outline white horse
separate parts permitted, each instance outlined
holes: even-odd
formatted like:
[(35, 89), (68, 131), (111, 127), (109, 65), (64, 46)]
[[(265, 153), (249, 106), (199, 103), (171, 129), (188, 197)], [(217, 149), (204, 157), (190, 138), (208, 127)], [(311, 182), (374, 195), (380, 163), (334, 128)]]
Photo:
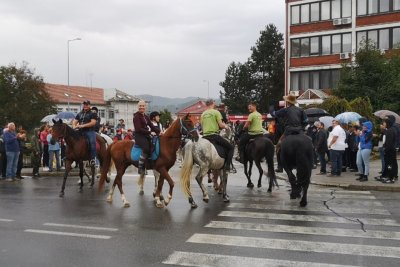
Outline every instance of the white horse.
[[(196, 180), (200, 187), (203, 193), (203, 201), (207, 203), (209, 200), (208, 191), (202, 182), (203, 178), (209, 170), (219, 170), (222, 179), (223, 193), (222, 193), (224, 202), (230, 202), (226, 189), (227, 185), (228, 172), (222, 169), (226, 160), (219, 156), (215, 147), (210, 141), (204, 138), (200, 138), (197, 142), (189, 141), (183, 149), (183, 153), (184, 157), (182, 165), (181, 176), (181, 186), (183, 191), (188, 198), (192, 208), (197, 208), (197, 205), (193, 199), (190, 187), (190, 178), (194, 163), (195, 164), (199, 165), (199, 171), (196, 176)], [(221, 131), (221, 135), (225, 134), (230, 136), (232, 131), (229, 127), (225, 132)]]

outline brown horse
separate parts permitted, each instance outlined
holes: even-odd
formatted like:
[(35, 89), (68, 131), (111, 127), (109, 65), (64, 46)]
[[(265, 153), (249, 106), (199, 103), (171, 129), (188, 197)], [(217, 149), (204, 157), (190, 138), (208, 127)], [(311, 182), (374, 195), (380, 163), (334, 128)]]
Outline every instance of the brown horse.
[[(64, 124), (61, 119), (57, 121), (53, 120), (54, 125), (52, 127), (53, 131), (52, 135), (52, 139), (57, 140), (63, 137), (67, 146), (65, 156), (65, 170), (63, 182), (61, 190), (59, 196), (62, 197), (64, 196), (64, 191), (66, 182), (68, 175), (72, 168), (71, 166), (74, 161), (79, 164), (80, 188), (80, 192), (82, 191), (83, 183), (83, 173), (84, 175), (83, 161), (90, 160), (90, 153), (88, 143), (88, 139), (78, 131), (74, 130), (66, 124)], [(100, 146), (96, 146), (97, 157), (100, 162), (101, 169), (102, 168), (104, 159), (107, 153), (106, 143), (104, 139), (98, 135), (96, 135), (96, 143)], [(90, 186), (93, 187), (94, 184), (95, 168), (93, 165), (91, 168), (92, 177)]]
[[(190, 138), (198, 138), (198, 135), (193, 123), (190, 119), (190, 115), (188, 114), (183, 118), (179, 118), (173, 122), (163, 135), (160, 136), (160, 154), (157, 160), (153, 162), (146, 162), (146, 169), (152, 169), (156, 171), (160, 174), (160, 177), (155, 195), (156, 207), (162, 207), (168, 205), (172, 197), (174, 182), (168, 172), (171, 167), (175, 164), (176, 158), (176, 153), (180, 146), (182, 136)], [(108, 202), (112, 202), (113, 193), (117, 185), (125, 208), (130, 206), (130, 205), (125, 196), (122, 187), (122, 178), (128, 166), (133, 165), (138, 167), (138, 161), (133, 161), (131, 158), (131, 150), (135, 142), (128, 140), (124, 140), (112, 144), (107, 150), (108, 152), (104, 161), (104, 167), (101, 171), (101, 175), (99, 185), (99, 190), (101, 192), (112, 160), (114, 164), (117, 172), (114, 182), (107, 199)], [(160, 199), (164, 179), (166, 179), (170, 187), (168, 195), (163, 204)], [(142, 185), (144, 179), (144, 175), (142, 175), (139, 181), (139, 185)]]

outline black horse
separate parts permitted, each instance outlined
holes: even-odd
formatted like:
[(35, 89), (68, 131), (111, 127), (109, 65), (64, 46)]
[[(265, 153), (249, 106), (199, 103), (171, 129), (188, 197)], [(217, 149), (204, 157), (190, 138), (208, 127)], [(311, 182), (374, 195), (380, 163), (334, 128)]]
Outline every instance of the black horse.
[[(251, 188), (255, 187), (251, 180), (252, 166), (254, 161), (259, 171), (259, 177), (257, 185), (259, 188), (262, 186), (261, 181), (262, 176), (264, 172), (261, 166), (261, 162), (265, 157), (268, 169), (269, 185), (268, 192), (272, 192), (272, 187), (277, 184), (274, 168), (274, 154), (275, 150), (274, 146), (272, 142), (267, 136), (261, 136), (251, 140), (246, 146), (243, 160), (244, 166), (244, 171), (248, 181), (247, 187)], [(249, 172), (247, 166), (247, 165), (249, 162)]]
[[(301, 208), (307, 206), (307, 193), (310, 182), (310, 178), (312, 170), (313, 164), (313, 145), (311, 139), (307, 136), (303, 134), (298, 134), (296, 135), (289, 135), (282, 139), (281, 143), (280, 154), (282, 165), (284, 169), (287, 174), (291, 185), (291, 189), (290, 198), (293, 199), (300, 198), (302, 193), (302, 197), (300, 203)], [(296, 169), (296, 177), (292, 171), (293, 169)]]

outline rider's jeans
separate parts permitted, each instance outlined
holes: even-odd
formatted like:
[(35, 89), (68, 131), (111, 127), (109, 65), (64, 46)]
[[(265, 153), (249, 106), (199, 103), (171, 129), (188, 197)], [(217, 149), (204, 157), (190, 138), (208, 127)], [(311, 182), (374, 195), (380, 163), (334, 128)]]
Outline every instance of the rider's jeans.
[(94, 131), (84, 131), (83, 134), (87, 137), (89, 141), (90, 151), (90, 158), (93, 159), (96, 157), (96, 132)]

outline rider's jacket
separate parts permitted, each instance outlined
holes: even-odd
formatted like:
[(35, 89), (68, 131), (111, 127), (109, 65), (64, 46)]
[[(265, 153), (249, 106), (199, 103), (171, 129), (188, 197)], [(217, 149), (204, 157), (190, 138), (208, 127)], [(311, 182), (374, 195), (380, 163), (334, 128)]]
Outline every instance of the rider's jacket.
[(147, 115), (139, 112), (136, 112), (134, 115), (133, 119), (133, 123), (135, 131), (135, 134), (148, 135), (153, 131), (154, 132), (159, 135), (160, 131), (161, 130), (154, 126)]
[(304, 110), (296, 106), (292, 105), (288, 107), (275, 112), (275, 116), (283, 119), (285, 127), (285, 130), (294, 129), (303, 129), (307, 124), (308, 120)]
[[(75, 118), (78, 122), (80, 125), (85, 124), (91, 122), (92, 119), (95, 119), (97, 123), (97, 114), (88, 109), (88, 111), (82, 110), (83, 111), (79, 112)], [(81, 128), (80, 130), (85, 131), (93, 131), (94, 129), (94, 127), (89, 127), (91, 128), (86, 127), (85, 128)]]

